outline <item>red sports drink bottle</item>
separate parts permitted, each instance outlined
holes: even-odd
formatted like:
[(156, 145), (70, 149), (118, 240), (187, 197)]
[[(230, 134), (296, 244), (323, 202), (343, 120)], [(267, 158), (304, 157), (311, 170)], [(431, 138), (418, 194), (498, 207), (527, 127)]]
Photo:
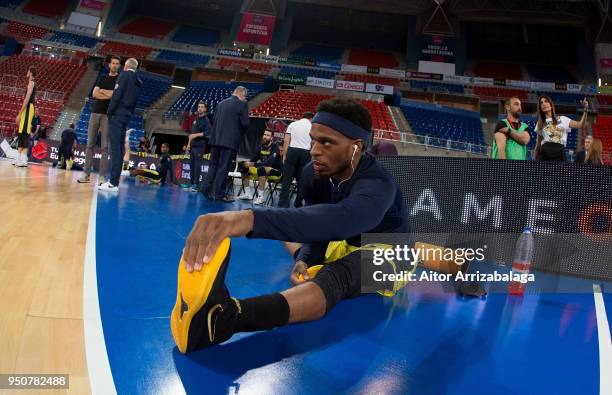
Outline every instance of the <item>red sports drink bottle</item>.
[[(534, 244), (533, 235), (530, 228), (526, 227), (518, 240), (516, 245), (514, 261), (512, 266), (512, 270), (515, 274), (527, 276), (529, 273), (534, 251)], [(526, 286), (526, 282), (514, 281), (510, 281), (508, 288), (508, 292), (512, 295), (523, 296)]]

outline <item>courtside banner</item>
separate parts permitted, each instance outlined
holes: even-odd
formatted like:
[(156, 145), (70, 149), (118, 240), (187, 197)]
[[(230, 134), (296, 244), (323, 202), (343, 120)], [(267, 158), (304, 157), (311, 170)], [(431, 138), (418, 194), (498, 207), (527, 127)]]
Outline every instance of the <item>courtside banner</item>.
[(363, 92), (365, 87), (365, 84), (361, 82), (345, 81), (336, 81), (336, 89), (345, 90), (356, 91)]
[(236, 38), (236, 41), (242, 43), (246, 43), (264, 46), (269, 46), (270, 42), (271, 42), (274, 29), (276, 16), (251, 13), (243, 13), (242, 17)]
[(366, 86), (365, 91), (371, 93), (376, 93), (381, 94), (392, 95), (394, 91), (394, 90), (393, 86), (386, 85), (376, 84), (367, 83)]
[(379, 73), (382, 76), (391, 77), (400, 79), (405, 78), (405, 72), (404, 70), (396, 69), (380, 68)]
[[(489, 254), (512, 255), (516, 239), (484, 241), (476, 234), (520, 234), (524, 227), (530, 227), (534, 234), (536, 249), (534, 264), (540, 270), (606, 280), (612, 280), (612, 185), (612, 167), (597, 167), (568, 163), (437, 157), (404, 157), (380, 157), (382, 163), (396, 179), (403, 193), (413, 233), (450, 234), (454, 237), (453, 245), (480, 244), (488, 246)], [(439, 240), (420, 240), (435, 244)]]
[(341, 66), (341, 70), (342, 72), (355, 73), (367, 73), (367, 66), (352, 65), (342, 64)]
[(314, 77), (308, 77), (307, 76), (306, 85), (311, 86), (333, 89), (334, 88), (335, 80), (331, 79), (326, 79)]
[[(32, 162), (38, 163), (47, 162), (53, 163), (59, 161), (59, 140), (39, 140), (32, 150)], [(174, 179), (177, 184), (190, 184), (190, 159), (189, 155), (175, 155), (171, 156), (173, 169)], [(143, 167), (152, 170), (157, 170), (159, 167), (159, 155), (153, 154), (131, 152), (129, 162), (129, 169)], [(82, 168), (85, 164), (86, 148), (86, 144), (77, 144), (73, 152), (73, 158), (74, 164)], [(100, 148), (95, 145), (92, 166), (98, 171), (101, 155)], [(203, 166), (203, 174), (208, 171), (208, 161), (204, 161)]]

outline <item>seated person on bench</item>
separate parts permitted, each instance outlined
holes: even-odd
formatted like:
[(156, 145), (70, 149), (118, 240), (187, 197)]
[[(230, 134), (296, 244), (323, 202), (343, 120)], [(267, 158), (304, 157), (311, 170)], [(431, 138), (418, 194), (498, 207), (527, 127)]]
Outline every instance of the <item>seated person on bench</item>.
[(244, 191), (239, 197), (239, 199), (248, 200), (252, 199), (252, 193), (249, 192), (249, 178), (253, 176), (258, 176), (258, 196), (254, 203), (259, 205), (265, 203), (264, 192), (267, 176), (275, 176), (277, 177), (281, 175), (282, 159), (278, 145), (272, 141), (272, 132), (266, 129), (262, 137), (262, 142), (256, 154), (250, 161), (239, 163), (238, 170), (242, 175), (242, 183)]

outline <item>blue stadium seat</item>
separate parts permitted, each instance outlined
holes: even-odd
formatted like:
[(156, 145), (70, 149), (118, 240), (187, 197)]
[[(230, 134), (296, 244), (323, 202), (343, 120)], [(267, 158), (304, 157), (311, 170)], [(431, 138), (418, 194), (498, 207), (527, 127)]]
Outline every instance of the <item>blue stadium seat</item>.
[(446, 146), (447, 142), (442, 140), (452, 140), (451, 144), (451, 148), (460, 149), (467, 149), (461, 143), (469, 143), (479, 145), (484, 145), (482, 127), (479, 113), (475, 112), (415, 102), (405, 101), (400, 107), (410, 124), (413, 130), (417, 135), (432, 137), (430, 144), (440, 146)]
[(16, 9), (22, 2), (23, 4), (23, 0), (0, 0), (0, 7), (4, 7), (12, 10)]
[(296, 58), (310, 58), (315, 59), (320, 61), (333, 62), (337, 62), (341, 59), (343, 51), (343, 47), (336, 47), (307, 43), (296, 49), (290, 53), (290, 56)]
[(421, 89), (429, 91), (440, 92), (446, 92), (457, 93), (464, 94), (464, 87), (461, 85), (434, 82), (430, 81), (422, 80), (411, 80), (410, 82), (412, 89)]
[(569, 71), (563, 67), (558, 65), (543, 65), (529, 64), (525, 66), (530, 77), (536, 80), (541, 81), (547, 82), (566, 83), (576, 83), (578, 82), (576, 78)]
[(182, 25), (177, 31), (173, 37), (172, 40), (176, 42), (205, 46), (214, 46), (220, 43), (220, 33), (217, 31), (200, 27), (186, 25)]
[(551, 92), (537, 92), (538, 96), (543, 95), (549, 96), (553, 101), (556, 104), (575, 105), (579, 105), (581, 100), (584, 99), (584, 95), (575, 94), (573, 93)]
[(202, 66), (207, 64), (209, 60), (209, 56), (197, 54), (181, 52), (177, 51), (165, 50), (161, 50), (157, 56), (157, 60), (161, 60), (170, 62), (179, 65), (198, 66)]
[(99, 41), (98, 39), (91, 37), (79, 35), (62, 31), (56, 31), (50, 39), (50, 41), (54, 42), (63, 43), (80, 47), (91, 48), (95, 46)]
[(244, 85), (248, 90), (248, 94), (247, 99), (250, 100), (262, 91), (263, 87), (261, 84), (238, 83), (208, 82), (197, 81), (191, 83), (183, 93), (171, 107), (165, 116), (169, 118), (176, 118), (186, 111), (193, 112), (197, 110), (197, 105), (199, 101), (204, 100), (207, 104), (208, 111), (214, 113), (217, 103), (230, 96), (237, 85)]
[(301, 76), (306, 77), (310, 76), (319, 78), (330, 79), (335, 79), (336, 75), (336, 72), (327, 70), (322, 70), (291, 66), (283, 66), (279, 72), (283, 74), (289, 74), (297, 76)]

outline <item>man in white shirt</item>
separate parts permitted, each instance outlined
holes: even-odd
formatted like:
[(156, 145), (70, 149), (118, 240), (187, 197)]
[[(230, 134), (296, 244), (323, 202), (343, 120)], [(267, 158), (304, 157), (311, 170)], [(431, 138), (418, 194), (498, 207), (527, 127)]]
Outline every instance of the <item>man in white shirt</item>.
[[(294, 122), (289, 125), (285, 133), (284, 143), (283, 168), (282, 186), (279, 201), (279, 207), (286, 208), (290, 206), (289, 197), (291, 184), (294, 178), (299, 182), (302, 170), (307, 163), (311, 160), (310, 153), (311, 143), (310, 130), (312, 125), (311, 120), (315, 114), (309, 112), (305, 112), (300, 120)], [(302, 198), (298, 187), (297, 195), (295, 201), (295, 207), (302, 207)]]

